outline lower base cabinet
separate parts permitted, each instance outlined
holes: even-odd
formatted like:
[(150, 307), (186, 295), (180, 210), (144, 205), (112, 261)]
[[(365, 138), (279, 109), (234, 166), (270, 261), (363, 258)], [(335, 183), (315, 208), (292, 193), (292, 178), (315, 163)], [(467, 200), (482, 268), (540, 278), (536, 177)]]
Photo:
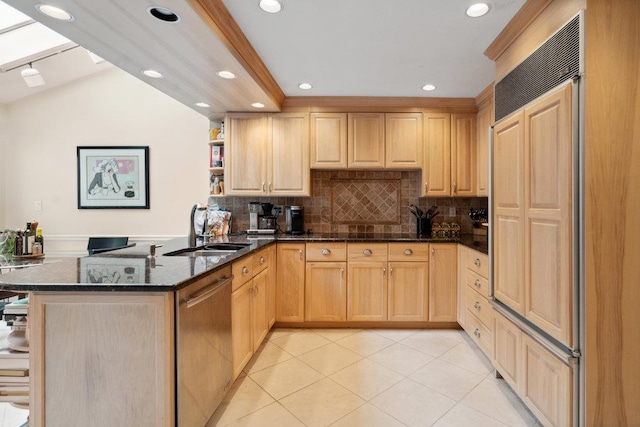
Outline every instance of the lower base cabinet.
[(387, 276), (386, 269), (387, 265), (386, 261), (373, 261), (369, 262), (349, 262), (348, 266), (347, 293), (347, 320), (352, 321), (383, 321), (387, 320)]
[(306, 267), (305, 290), (305, 321), (324, 321), (333, 322), (346, 320), (347, 305), (346, 274), (346, 262), (307, 262)]
[(388, 283), (389, 301), (388, 321), (428, 321), (428, 275), (429, 267), (428, 262), (389, 262), (389, 279)]
[(276, 321), (281, 322), (304, 322), (305, 286), (305, 258), (306, 248), (304, 243), (277, 243), (277, 269), (276, 292)]
[(429, 282), (429, 313), (428, 320), (432, 322), (455, 322), (457, 318), (457, 250), (458, 244), (430, 244), (430, 251)]

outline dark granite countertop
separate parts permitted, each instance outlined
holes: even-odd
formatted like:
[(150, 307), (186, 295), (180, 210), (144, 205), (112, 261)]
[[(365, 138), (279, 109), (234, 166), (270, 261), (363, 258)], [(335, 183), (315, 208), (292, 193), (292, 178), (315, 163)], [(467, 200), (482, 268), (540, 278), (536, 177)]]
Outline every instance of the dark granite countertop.
[(0, 289), (44, 291), (88, 292), (159, 292), (176, 291), (211, 273), (228, 266), (235, 260), (275, 242), (316, 242), (320, 241), (379, 242), (395, 242), (458, 243), (483, 253), (488, 253), (487, 239), (483, 236), (465, 235), (455, 238), (429, 238), (403, 234), (332, 234), (316, 233), (311, 235), (301, 235), (297, 236), (283, 235), (256, 238), (241, 234), (220, 238), (215, 241), (235, 243), (251, 243), (245, 248), (226, 256), (164, 256), (164, 254), (184, 248), (188, 246), (186, 237), (160, 242), (163, 246), (157, 249), (157, 256), (153, 258), (149, 257), (149, 245), (140, 245), (107, 253), (79, 258), (69, 258), (53, 263), (0, 275)]

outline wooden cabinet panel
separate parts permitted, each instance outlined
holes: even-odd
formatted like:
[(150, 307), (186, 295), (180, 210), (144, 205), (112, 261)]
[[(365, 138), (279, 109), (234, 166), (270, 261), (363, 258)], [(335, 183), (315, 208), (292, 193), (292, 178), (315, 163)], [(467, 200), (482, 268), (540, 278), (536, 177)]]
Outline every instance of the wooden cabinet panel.
[(522, 335), (523, 371), (521, 394), (522, 399), (544, 425), (555, 426), (572, 426), (572, 372), (570, 368), (527, 335)]
[(477, 175), (477, 187), (476, 195), (480, 197), (484, 197), (488, 196), (488, 190), (489, 172), (488, 168), (489, 162), (489, 154), (488, 147), (490, 127), (492, 124), (493, 96), (491, 100), (486, 102), (479, 107), (476, 117), (477, 128), (476, 133)]
[(473, 289), (467, 286), (465, 290), (466, 294), (466, 304), (467, 310), (475, 315), (489, 330), (493, 330), (493, 310), (488, 300)]
[(458, 275), (457, 279), (458, 283), (457, 290), (457, 322), (465, 329), (466, 309), (466, 288), (468, 283), (467, 274), (467, 255), (468, 249), (462, 245), (458, 245)]
[(451, 321), (456, 321), (457, 317), (457, 244), (430, 244), (429, 276), (429, 321), (437, 322), (442, 321), (446, 322)]
[(346, 262), (307, 262), (306, 267), (305, 298), (306, 302), (305, 309), (305, 320), (310, 321), (346, 321), (347, 294), (346, 283)]
[(571, 84), (547, 96), (525, 108), (525, 172), (525, 207), (526, 211), (525, 228), (524, 268), (525, 274), (525, 316), (535, 324), (569, 347), (572, 347), (571, 326), (572, 296), (571, 292), (573, 279), (572, 275), (571, 218), (572, 196), (571, 179), (572, 168), (571, 153)]
[(305, 243), (277, 243), (277, 271), (276, 294), (276, 321), (287, 322), (304, 322), (304, 300), (305, 266)]
[(348, 116), (348, 167), (353, 168), (385, 168), (384, 117), (384, 113), (350, 113)]
[(473, 289), (485, 298), (489, 298), (489, 280), (479, 275), (475, 272), (465, 268), (464, 276), (462, 278), (462, 283)]
[(265, 337), (269, 330), (269, 321), (267, 317), (267, 284), (269, 276), (268, 270), (263, 270), (253, 278), (253, 289), (252, 312), (253, 316), (252, 325), (253, 351), (257, 350)]
[(277, 279), (276, 260), (276, 245), (271, 245), (266, 250), (266, 257), (268, 261), (268, 265), (267, 269), (268, 273), (266, 294), (267, 292), (267, 317), (269, 330), (274, 325), (276, 317), (276, 283)]
[(310, 134), (311, 168), (320, 169), (336, 169), (347, 168), (347, 113), (310, 113)]
[(249, 281), (232, 292), (231, 300), (232, 310), (232, 334), (233, 362), (234, 380), (241, 372), (253, 355), (252, 325), (252, 296), (253, 290), (252, 283)]
[(387, 261), (387, 252), (388, 248), (387, 243), (350, 243), (347, 245), (348, 257), (348, 261)]
[(516, 393), (520, 393), (521, 363), (522, 363), (521, 350), (522, 333), (520, 329), (498, 312), (494, 310), (494, 358), (493, 363), (499, 373), (512, 388)]
[(308, 114), (302, 113), (281, 113), (269, 115), (270, 143), (268, 178), (267, 186), (269, 195), (310, 196), (309, 138)]
[(253, 278), (254, 272), (253, 274), (254, 259), (253, 255), (249, 255), (242, 258), (237, 261), (233, 262), (232, 267), (232, 274), (234, 278), (232, 286), (232, 291), (234, 291), (242, 286), (242, 285)]
[(491, 360), (493, 357), (493, 332), (485, 325), (471, 312), (467, 311), (467, 314), (465, 322), (465, 329), (469, 336)]
[(348, 266), (347, 287), (347, 319), (353, 321), (382, 321), (387, 320), (387, 284), (386, 269), (387, 265), (386, 261), (352, 262), (350, 257)]
[(228, 115), (226, 119), (227, 131), (227, 139), (225, 146), (226, 169), (225, 174), (225, 193), (229, 195), (255, 195), (262, 194), (267, 181), (267, 159), (268, 155), (267, 146), (268, 135), (267, 128), (267, 114), (239, 113), (238, 114)]
[(451, 193), (452, 196), (466, 197), (475, 196), (476, 192), (476, 121), (475, 114), (451, 114), (451, 178), (452, 182)]
[(385, 113), (385, 148), (386, 150), (385, 163), (386, 168), (402, 168), (407, 169), (411, 168), (416, 169), (421, 167), (423, 158), (423, 144), (422, 113)]
[(428, 274), (429, 266), (427, 262), (389, 262), (388, 299), (389, 303), (388, 314), (389, 321), (424, 321), (428, 320)]
[(325, 242), (321, 243), (307, 243), (306, 248), (307, 252), (306, 256), (307, 262), (313, 261), (324, 262), (330, 262), (345, 261), (347, 260), (346, 249), (346, 243), (342, 242)]
[(488, 255), (482, 253), (475, 250), (470, 250), (469, 255), (466, 260), (467, 264), (466, 265), (468, 269), (472, 271), (485, 278), (489, 277), (488, 276), (488, 269), (489, 265), (488, 260)]
[(494, 211), (492, 224), (494, 243), (494, 293), (496, 298), (518, 312), (524, 315), (524, 170), (524, 113), (520, 112), (511, 116), (497, 124), (494, 128), (494, 195), (493, 199)]
[(422, 196), (449, 196), (451, 187), (451, 116), (447, 113), (426, 113), (423, 115), (424, 127), (424, 132), (425, 156), (423, 164), (423, 177)]

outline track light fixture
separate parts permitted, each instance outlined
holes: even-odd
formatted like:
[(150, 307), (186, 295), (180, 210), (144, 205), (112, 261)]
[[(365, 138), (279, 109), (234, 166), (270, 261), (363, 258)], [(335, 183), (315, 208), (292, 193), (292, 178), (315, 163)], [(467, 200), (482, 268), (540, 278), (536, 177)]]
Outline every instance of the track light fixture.
[(27, 64), (30, 67), (21, 71), (21, 75), (25, 81), (28, 87), (35, 87), (40, 86), (45, 84), (45, 82), (39, 71), (33, 67), (31, 62)]

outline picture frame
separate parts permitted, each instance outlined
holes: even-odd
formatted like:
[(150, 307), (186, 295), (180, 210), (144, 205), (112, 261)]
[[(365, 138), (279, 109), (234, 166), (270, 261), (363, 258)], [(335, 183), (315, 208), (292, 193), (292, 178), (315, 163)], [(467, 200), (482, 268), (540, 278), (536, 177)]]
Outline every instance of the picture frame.
[(77, 175), (78, 197), (78, 209), (150, 209), (149, 188), (149, 146), (77, 146)]

